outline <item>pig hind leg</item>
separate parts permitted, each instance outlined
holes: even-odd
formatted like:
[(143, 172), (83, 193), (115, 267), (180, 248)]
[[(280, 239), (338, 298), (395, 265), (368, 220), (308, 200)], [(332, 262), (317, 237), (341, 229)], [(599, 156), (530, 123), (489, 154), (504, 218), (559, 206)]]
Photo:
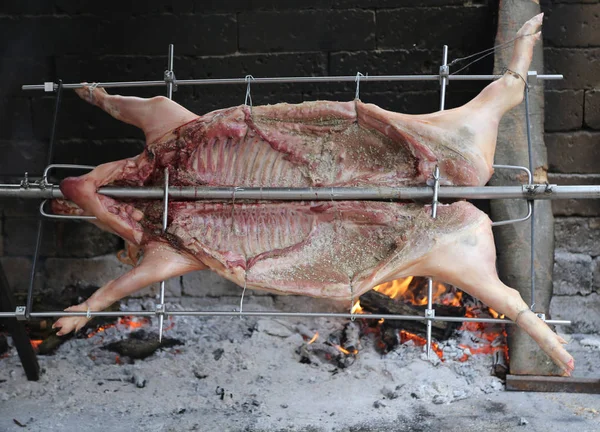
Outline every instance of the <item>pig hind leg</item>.
[(108, 94), (105, 89), (87, 86), (76, 90), (76, 93), (83, 99), (92, 104), (99, 107), (118, 120), (135, 126), (143, 130), (146, 137), (147, 142), (151, 143), (172, 130), (199, 117), (168, 98), (161, 96), (150, 98), (143, 98)]
[[(151, 242), (144, 247), (144, 254), (141, 264), (118, 278), (111, 281), (99, 289), (89, 298), (81, 304), (67, 308), (66, 311), (102, 311), (115, 302), (144, 288), (154, 283), (194, 271), (206, 269), (204, 265), (192, 257), (183, 254), (168, 244), (160, 242)], [(56, 334), (61, 336), (81, 329), (89, 320), (85, 317), (71, 317), (67, 316), (59, 319), (52, 327), (60, 329)]]
[[(482, 221), (476, 229), (466, 229), (450, 244), (443, 244), (436, 247), (428, 255), (426, 260), (421, 261), (411, 274), (430, 276), (456, 286), (473, 296), (498, 312), (503, 314), (512, 320), (536, 341), (543, 351), (569, 376), (574, 367), (574, 361), (570, 354), (562, 346), (565, 342), (531, 311), (518, 292), (502, 283), (498, 277), (495, 265), (496, 258), (494, 241), (489, 222)], [(462, 257), (458, 261), (457, 256)]]

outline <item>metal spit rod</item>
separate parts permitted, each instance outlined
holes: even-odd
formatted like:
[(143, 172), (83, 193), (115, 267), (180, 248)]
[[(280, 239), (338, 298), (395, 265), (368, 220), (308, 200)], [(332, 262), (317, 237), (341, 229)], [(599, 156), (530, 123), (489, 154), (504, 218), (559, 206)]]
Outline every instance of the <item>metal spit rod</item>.
[[(402, 200), (433, 199), (433, 189), (427, 186), (407, 187), (316, 187), (296, 188), (274, 187), (225, 187), (175, 186), (170, 185), (168, 197), (172, 200), (233, 200), (267, 200), (315, 201), (324, 200)], [(600, 185), (570, 185), (528, 184), (517, 186), (439, 186), (438, 199), (531, 199), (535, 200), (578, 199), (600, 199)], [(25, 187), (21, 184), (0, 184), (0, 198), (43, 199), (56, 199), (64, 197), (58, 186), (50, 184), (42, 188), (32, 183)], [(99, 188), (98, 193), (115, 198), (150, 199), (163, 199), (164, 187), (122, 187), (106, 186)]]
[[(273, 77), (253, 78), (252, 84), (273, 84), (296, 83), (318, 83), (341, 82), (355, 82), (357, 76), (316, 76), (302, 77)], [(361, 77), (361, 81), (380, 82), (407, 81), (433, 81), (440, 80), (440, 75), (366, 75)], [(142, 81), (98, 82), (96, 86), (106, 88), (151, 87), (169, 86), (169, 82), (162, 80)], [(237, 84), (247, 84), (248, 80), (244, 78), (225, 78), (223, 79), (190, 79), (173, 81), (177, 86), (194, 85)], [(492, 81), (501, 78), (502, 75), (450, 75), (445, 78), (450, 81)], [(57, 85), (52, 82), (40, 85), (23, 85), (21, 90), (36, 90), (55, 91)], [(536, 77), (542, 80), (563, 80), (563, 74), (541, 74)], [(62, 84), (64, 89), (75, 89), (85, 87), (83, 83)]]
[[(174, 311), (164, 312), (165, 316), (244, 316), (267, 317), (306, 317), (358, 319), (379, 319), (399, 320), (422, 321), (427, 320), (453, 322), (475, 322), (505, 324), (515, 324), (513, 321), (505, 319), (487, 318), (480, 318), (436, 316), (432, 318), (420, 315), (366, 314), (340, 313), (320, 313), (298, 312), (263, 311), (243, 311), (236, 310), (232, 311)], [(50, 318), (67, 316), (116, 317), (130, 316), (143, 317), (150, 317), (158, 315), (156, 311), (90, 311), (89, 313), (85, 311), (80, 312), (70, 311), (48, 311), (44, 312), (31, 312), (31, 318)], [(546, 320), (545, 322), (552, 325), (570, 325), (572, 321), (564, 320)], [(20, 315), (15, 312), (0, 312), (0, 318), (14, 318)]]

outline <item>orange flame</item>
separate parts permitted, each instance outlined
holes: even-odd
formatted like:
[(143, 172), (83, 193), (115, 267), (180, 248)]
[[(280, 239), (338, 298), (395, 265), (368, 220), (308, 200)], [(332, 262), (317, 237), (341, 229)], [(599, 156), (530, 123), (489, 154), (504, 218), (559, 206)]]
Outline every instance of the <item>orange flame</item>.
[(360, 304), (360, 300), (359, 300), (352, 306), (351, 311), (352, 314), (361, 314), (363, 313), (363, 309)]
[(37, 350), (40, 344), (41, 345), (43, 341), (43, 340), (30, 340), (32, 347)]
[(314, 336), (307, 342), (307, 345), (309, 345), (316, 341), (318, 339), (319, 335), (319, 334), (317, 331)]
[(358, 353), (358, 350), (354, 349), (351, 351), (348, 350), (338, 345), (334, 344), (332, 345), (344, 354), (347, 355), (353, 354), (354, 355)]

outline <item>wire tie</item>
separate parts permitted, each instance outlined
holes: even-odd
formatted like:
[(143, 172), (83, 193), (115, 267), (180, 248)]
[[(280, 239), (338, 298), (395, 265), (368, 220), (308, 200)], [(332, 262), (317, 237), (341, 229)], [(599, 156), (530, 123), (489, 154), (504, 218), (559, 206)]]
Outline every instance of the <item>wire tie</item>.
[[(355, 96), (355, 100), (358, 100), (360, 95), (360, 79), (365, 76), (361, 72), (357, 72), (355, 79), (356, 85)], [(367, 77), (368, 77), (368, 73), (366, 76)]]
[[(247, 86), (246, 91), (245, 100), (244, 104), (251, 107), (252, 109), (253, 104), (251, 94), (251, 83), (254, 79), (255, 78), (251, 75), (246, 75), (245, 80), (247, 82)], [(249, 104), (247, 103), (250, 102)]]

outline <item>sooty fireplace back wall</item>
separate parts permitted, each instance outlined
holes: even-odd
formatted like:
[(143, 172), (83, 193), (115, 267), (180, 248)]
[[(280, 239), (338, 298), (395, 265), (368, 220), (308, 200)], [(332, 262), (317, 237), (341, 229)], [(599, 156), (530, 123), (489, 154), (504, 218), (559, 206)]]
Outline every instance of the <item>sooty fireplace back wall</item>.
[[(40, 94), (24, 94), (19, 85), (61, 78), (66, 82), (103, 80), (160, 79), (166, 66), (167, 44), (175, 43), (177, 78), (265, 76), (336, 75), (360, 72), (373, 74), (418, 73), (437, 73), (433, 60), (441, 55), (441, 43), (448, 43), (452, 59), (492, 46), (496, 27), (497, 2), (475, 2), (465, 6), (456, 1), (410, 2), (398, 7), (385, 1), (263, 2), (233, 1), (201, 7), (190, 2), (141, 2), (133, 15), (127, 8), (108, 12), (83, 10), (75, 1), (43, 2), (4, 6), (2, 31), (7, 33), (1, 68), (5, 80), (0, 94), (2, 115), (0, 173), (6, 181), (20, 179), (26, 170), (33, 176), (43, 169), (53, 101)], [(559, 34), (560, 22), (580, 12), (593, 11), (597, 4), (547, 6), (544, 28), (547, 72), (565, 73), (565, 81), (547, 85), (546, 129), (552, 182), (595, 183), (593, 141), (598, 135), (598, 99), (587, 63), (576, 69), (581, 55), (598, 56), (597, 48), (571, 49), (582, 42)], [(555, 214), (569, 217), (557, 219), (557, 248), (555, 316), (574, 320), (574, 331), (593, 331), (599, 304), (600, 269), (597, 244), (599, 206), (593, 202), (555, 203)], [(125, 271), (113, 257), (121, 241), (86, 224), (47, 223), (36, 292), (62, 292), (65, 287), (76, 290), (96, 287)], [(138, 154), (143, 144), (140, 132), (81, 102), (71, 94), (66, 94), (60, 117), (55, 162), (96, 164)], [(0, 256), (14, 290), (25, 292), (34, 240), (35, 204), (14, 201), (2, 201)], [(361, 85), (361, 98), (391, 110), (410, 113), (430, 112), (437, 107), (438, 93), (436, 84), (369, 83)], [(323, 99), (350, 100), (354, 93), (354, 84), (254, 86), (253, 97), (255, 104)], [(244, 89), (233, 87), (180, 88), (173, 98), (197, 114), (243, 102)], [(238, 293), (218, 278), (199, 291), (193, 276), (167, 282), (169, 296), (215, 296)], [(466, 102), (481, 88), (482, 84), (453, 83), (448, 89), (448, 109)], [(471, 73), (490, 73), (491, 58), (473, 66)], [(157, 94), (154, 90), (130, 90), (122, 93), (149, 96)], [(583, 34), (584, 43), (594, 44), (592, 36)], [(308, 35), (303, 30), (309, 26), (320, 30)], [(453, 22), (454, 26), (439, 26), (439, 21)], [(564, 158), (565, 148), (577, 149)], [(574, 61), (566, 65), (563, 60), (571, 55)], [(590, 157), (571, 156), (588, 152)]]

